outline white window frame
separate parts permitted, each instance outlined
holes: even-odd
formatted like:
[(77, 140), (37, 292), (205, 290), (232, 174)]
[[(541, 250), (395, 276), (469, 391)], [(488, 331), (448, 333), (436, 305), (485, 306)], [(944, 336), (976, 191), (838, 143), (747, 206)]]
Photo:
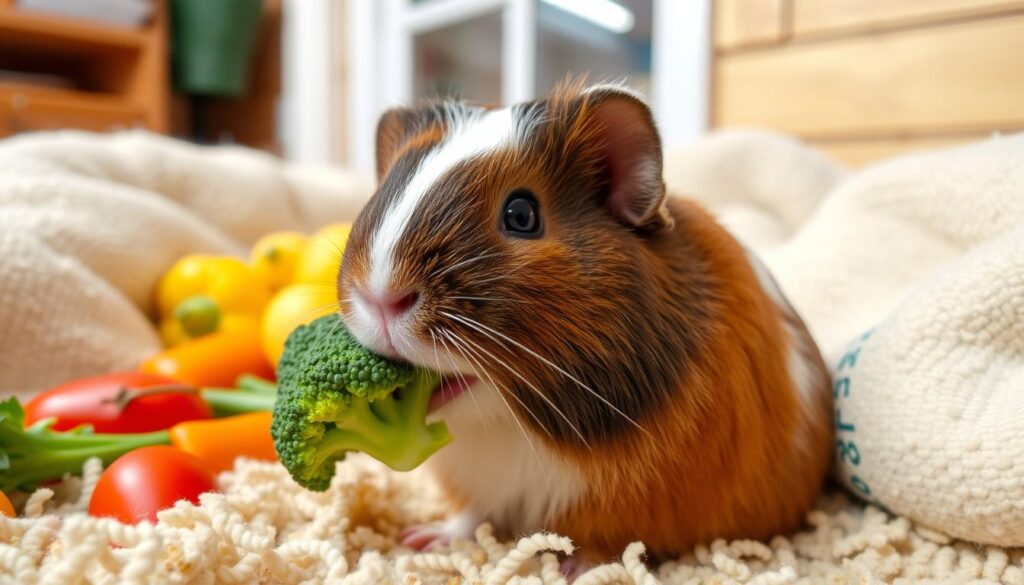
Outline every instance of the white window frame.
[(332, 78), (331, 23), (332, 7), (331, 0), (285, 0), (282, 13), (282, 90), (277, 119), (278, 136), (286, 157), (303, 163), (327, 164), (332, 162), (334, 153), (331, 134), (333, 114), (331, 83)]
[[(488, 13), (502, 10), (502, 102), (512, 103), (535, 98), (536, 60), (536, 0), (434, 0), (416, 5), (407, 0), (349, 0), (334, 7), (345, 9), (347, 61), (346, 82), (348, 112), (334, 112), (348, 117), (348, 166), (367, 171), (374, 169), (374, 135), (377, 118), (386, 108), (411, 102), (413, 95), (413, 36), (448, 26)], [(670, 146), (691, 141), (707, 130), (709, 85), (711, 0), (653, 0), (651, 102), (665, 145)], [(299, 76), (285, 76), (284, 112), (293, 112), (292, 120), (299, 122), (285, 142), (288, 155), (299, 153), (302, 160), (318, 162), (331, 159), (329, 133), (331, 101), (316, 83), (309, 87), (288, 87), (307, 82)], [(290, 0), (288, 8), (302, 14), (292, 17), (303, 28), (291, 27), (293, 42), (286, 42), (284, 65), (315, 72), (323, 69), (322, 58), (311, 56), (330, 35), (331, 18), (323, 16), (327, 0)]]

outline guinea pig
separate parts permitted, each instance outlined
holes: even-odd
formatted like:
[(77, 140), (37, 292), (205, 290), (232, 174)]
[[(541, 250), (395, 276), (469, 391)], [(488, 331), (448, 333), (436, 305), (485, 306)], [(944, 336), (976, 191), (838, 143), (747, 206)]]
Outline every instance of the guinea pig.
[(814, 341), (763, 265), (694, 202), (666, 195), (660, 139), (650, 110), (636, 93), (615, 85), (563, 84), (548, 97), (504, 108), (489, 108), (456, 100), (386, 111), (377, 128), (378, 188), (354, 223), (337, 280), (342, 317), (356, 338), (374, 351), (446, 374), (432, 398), (432, 416), (446, 420), (455, 440), (427, 461), (460, 513), (447, 522), (405, 530), (404, 544), (417, 548), (457, 536), (468, 536), (484, 520), (509, 536), (547, 529), (570, 537), (585, 562), (604, 561), (639, 539), (656, 555), (671, 555), (715, 538), (763, 538), (797, 527), (821, 488), (832, 448), (830, 379)]

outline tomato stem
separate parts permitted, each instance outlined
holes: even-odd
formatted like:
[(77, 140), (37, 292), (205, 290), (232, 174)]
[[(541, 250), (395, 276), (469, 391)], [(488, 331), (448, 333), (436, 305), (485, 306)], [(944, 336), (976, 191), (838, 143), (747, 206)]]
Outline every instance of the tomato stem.
[(238, 378), (237, 385), (239, 390), (269, 395), (276, 395), (277, 391), (277, 384), (254, 375), (246, 374)]
[(113, 397), (100, 400), (104, 404), (114, 404), (118, 406), (119, 411), (123, 411), (131, 402), (139, 398), (162, 394), (186, 394), (195, 395), (199, 394), (199, 389), (185, 384), (162, 384), (140, 388), (123, 386), (118, 389), (117, 394)]
[(200, 395), (206, 404), (210, 406), (215, 416), (217, 417), (263, 411), (272, 411), (276, 395), (267, 393), (226, 389), (205, 388), (200, 391)]

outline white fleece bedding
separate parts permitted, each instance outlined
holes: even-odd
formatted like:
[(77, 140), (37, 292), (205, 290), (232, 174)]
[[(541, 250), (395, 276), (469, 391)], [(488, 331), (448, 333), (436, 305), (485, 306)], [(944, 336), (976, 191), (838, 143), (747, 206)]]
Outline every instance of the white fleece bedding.
[[(793, 140), (768, 133), (737, 131), (717, 134), (666, 156), (666, 178), (672, 191), (698, 198), (764, 259), (808, 324), (836, 372), (839, 474), (857, 494), (957, 537), (1007, 546), (1024, 546), (1024, 338), (1024, 136), (1002, 138), (959, 149), (903, 157), (853, 174)], [(196, 251), (240, 253), (260, 234), (277, 229), (309, 230), (328, 222), (353, 218), (372, 188), (369, 179), (335, 171), (298, 169), (268, 156), (240, 149), (201, 149), (139, 132), (99, 136), (64, 131), (0, 141), (0, 394), (27, 394), (66, 379), (132, 366), (159, 345), (148, 319), (152, 290), (160, 275), (178, 255)], [(853, 352), (840, 363), (853, 340)]]

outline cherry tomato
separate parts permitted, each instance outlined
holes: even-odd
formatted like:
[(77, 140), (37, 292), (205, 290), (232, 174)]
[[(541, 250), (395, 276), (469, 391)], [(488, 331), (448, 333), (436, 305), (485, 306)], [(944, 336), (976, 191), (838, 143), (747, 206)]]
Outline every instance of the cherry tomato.
[(137, 372), (124, 372), (82, 379), (49, 389), (38, 395), (25, 405), (25, 426), (44, 418), (56, 417), (55, 430), (67, 430), (82, 424), (91, 424), (96, 433), (139, 433), (163, 430), (183, 421), (211, 418), (211, 411), (198, 394), (179, 393), (172, 392), (141, 395), (125, 402), (117, 403), (118, 392), (123, 388), (134, 394), (154, 386), (181, 386), (180, 382), (164, 376)]
[(184, 499), (197, 504), (199, 495), (216, 489), (214, 477), (210, 470), (196, 457), (174, 447), (158, 445), (139, 448), (128, 453), (115, 460), (103, 473), (97, 483), (89, 505), (89, 514), (98, 517), (111, 517), (132, 525), (145, 519), (156, 523), (158, 511), (171, 507), (176, 501)]
[(0, 491), (0, 515), (11, 517), (15, 517), (15, 512), (12, 505), (10, 501), (4, 493)]

